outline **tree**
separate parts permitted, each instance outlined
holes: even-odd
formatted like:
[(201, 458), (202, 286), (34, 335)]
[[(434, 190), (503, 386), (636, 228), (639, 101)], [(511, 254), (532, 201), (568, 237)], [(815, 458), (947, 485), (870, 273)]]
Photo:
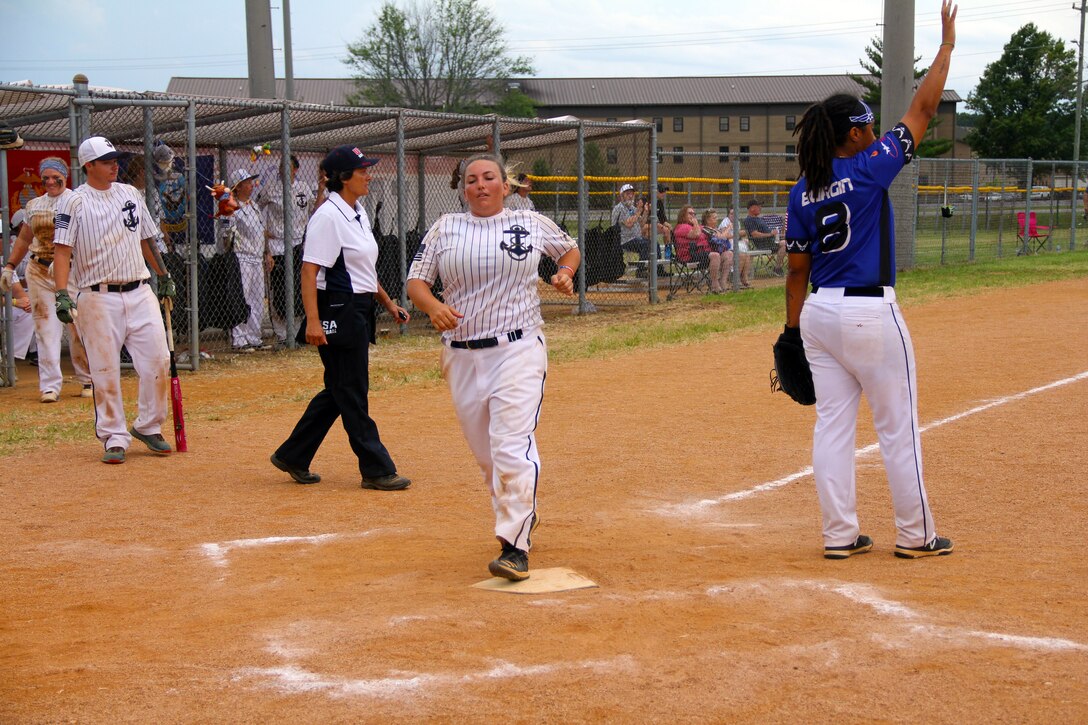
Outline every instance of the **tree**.
[[(875, 117), (874, 128), (881, 129), (879, 114), (881, 100), (881, 89), (883, 58), (883, 46), (881, 37), (874, 37), (864, 51), (869, 61), (859, 60), (860, 65), (870, 74), (866, 76), (850, 74), (850, 78), (867, 90), (863, 98), (873, 110)], [(941, 119), (934, 117), (926, 128), (926, 137), (917, 144), (917, 156), (927, 158), (938, 157), (948, 152), (952, 146), (952, 140), (933, 138), (934, 129), (941, 123)], [(924, 77), (927, 71), (915, 67), (913, 73), (916, 81)], [(917, 63), (922, 56), (916, 56), (913, 61)]]
[(1076, 78), (1076, 61), (1074, 52), (1066, 49), (1064, 43), (1029, 23), (1014, 33), (999, 59), (987, 66), (976, 88), (968, 97), (968, 107), (978, 112), (977, 124), (967, 135), (966, 141), (979, 156), (989, 158), (1071, 159), (1075, 108)]
[(348, 57), (343, 61), (354, 70), (358, 92), (348, 99), (350, 103), (458, 112), (477, 111), (486, 104), (507, 95), (503, 78), (533, 73), (531, 58), (508, 56), (503, 27), (492, 12), (478, 0), (435, 0), (431, 3), (411, 0), (403, 9), (390, 0), (386, 0), (379, 9), (376, 22), (366, 30), (359, 41), (348, 45)]

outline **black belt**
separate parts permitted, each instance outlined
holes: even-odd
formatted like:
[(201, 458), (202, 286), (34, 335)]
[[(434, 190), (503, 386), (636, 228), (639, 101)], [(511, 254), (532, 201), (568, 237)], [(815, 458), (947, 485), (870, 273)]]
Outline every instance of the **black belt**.
[(30, 254), (30, 259), (35, 262), (45, 267), (49, 267), (52, 262), (52, 259), (48, 260), (43, 259), (39, 257), (35, 254)]
[(126, 292), (134, 290), (140, 286), (149, 282), (146, 280), (139, 280), (123, 284), (106, 284), (90, 285), (89, 290), (97, 292)]
[[(867, 286), (865, 287), (844, 287), (843, 297), (883, 297), (885, 288), (881, 286)], [(815, 293), (821, 288), (816, 285), (812, 285), (812, 292)]]
[[(499, 338), (493, 337), (481, 339), (464, 341), (451, 341), (449, 345), (453, 348), (464, 349), (481, 349), (499, 346)], [(523, 338), (523, 330), (519, 329), (504, 334), (509, 343)]]

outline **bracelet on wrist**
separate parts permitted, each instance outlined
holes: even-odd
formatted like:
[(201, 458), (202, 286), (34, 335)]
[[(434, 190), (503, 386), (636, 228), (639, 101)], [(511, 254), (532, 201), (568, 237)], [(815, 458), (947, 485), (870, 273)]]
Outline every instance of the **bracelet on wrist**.
[(575, 274), (575, 270), (571, 267), (567, 265), (559, 265), (557, 271), (558, 273), (558, 269), (565, 269), (569, 270), (571, 274), (572, 279)]
[(944, 42), (940, 44), (942, 47), (946, 45), (949, 46), (954, 49), (955, 45), (954, 43), (948, 42)]

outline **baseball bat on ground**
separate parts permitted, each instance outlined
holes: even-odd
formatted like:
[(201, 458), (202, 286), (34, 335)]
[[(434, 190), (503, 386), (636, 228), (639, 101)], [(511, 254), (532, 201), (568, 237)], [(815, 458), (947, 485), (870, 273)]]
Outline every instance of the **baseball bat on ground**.
[(165, 312), (165, 321), (170, 357), (171, 391), (171, 398), (176, 448), (177, 452), (187, 452), (187, 446), (181, 386), (177, 371), (174, 347), (171, 313), (173, 302), (173, 298), (167, 297), (162, 300)]

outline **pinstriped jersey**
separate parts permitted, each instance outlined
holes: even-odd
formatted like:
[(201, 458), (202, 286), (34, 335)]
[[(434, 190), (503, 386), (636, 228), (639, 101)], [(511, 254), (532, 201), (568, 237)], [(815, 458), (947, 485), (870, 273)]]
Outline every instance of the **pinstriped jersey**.
[(233, 236), (232, 247), (233, 251), (240, 256), (255, 257), (263, 257), (266, 249), (263, 217), (258, 205), (252, 200), (247, 201), (239, 201), (239, 208), (231, 215), (221, 219), (227, 230)]
[[(262, 211), (264, 223), (269, 236), (268, 243), (269, 252), (274, 256), (282, 256), (285, 252), (283, 213), (283, 186), (277, 179), (267, 186), (260, 189), (256, 202)], [(290, 187), (292, 205), (291, 214), (291, 222), (292, 230), (290, 236), (293, 246), (301, 244), (315, 199), (314, 190), (297, 177)]]
[(102, 283), (121, 284), (149, 278), (150, 274), (142, 256), (141, 239), (154, 239), (157, 229), (145, 204), (143, 195), (131, 185), (113, 182), (108, 190), (98, 190), (85, 183), (60, 200), (55, 219), (55, 244), (72, 247), (72, 285), (81, 288)]
[(60, 199), (73, 193), (72, 189), (66, 188), (56, 197), (44, 195), (29, 200), (25, 207), (26, 217), (33, 233), (33, 237), (29, 250), (37, 256), (47, 260), (52, 259), (54, 252), (54, 218)]
[(451, 213), (439, 218), (425, 236), (411, 266), (408, 276), (432, 284), (440, 277), (443, 283), (443, 298), (448, 305), (464, 315), (454, 330), (443, 333), (443, 339), (459, 341), (495, 337), (517, 329), (529, 329), (543, 324), (537, 287), (539, 262), (542, 253), (556, 260), (578, 244), (547, 217), (529, 210), (504, 210), (495, 216), (483, 218), (467, 213)]

